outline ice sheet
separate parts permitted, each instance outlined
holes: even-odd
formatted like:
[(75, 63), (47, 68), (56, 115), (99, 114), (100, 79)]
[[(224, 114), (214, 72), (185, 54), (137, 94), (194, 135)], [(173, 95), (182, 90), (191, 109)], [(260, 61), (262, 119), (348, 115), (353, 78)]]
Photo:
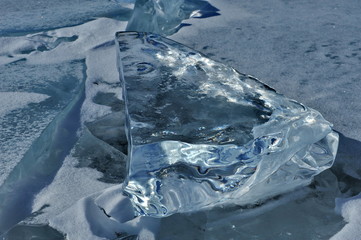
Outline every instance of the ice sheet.
[(204, 19), (190, 19), (183, 22), (193, 25), (181, 29), (170, 38), (200, 51), (216, 60), (226, 63), (244, 73), (255, 76), (274, 88), (278, 91), (323, 113), (324, 117), (334, 124), (335, 129), (352, 138), (361, 141), (361, 129), (358, 124), (361, 114), (360, 95), (355, 93), (361, 91), (360, 74), (357, 67), (360, 63), (361, 46), (359, 26), (361, 5), (359, 1), (351, 0), (344, 4), (340, 4), (334, 1), (320, 2), (309, 1), (295, 2), (272, 0), (265, 5), (262, 1), (211, 1), (211, 4), (220, 9), (220, 16)]
[(19, 0), (15, 1), (9, 0), (2, 0), (0, 4), (0, 20), (1, 24), (0, 29), (0, 36), (22, 34), (29, 32), (38, 32), (44, 30), (77, 25), (91, 20), (98, 17), (106, 17), (115, 18), (121, 20), (129, 19), (134, 4), (134, 0), (109, 0), (111, 1), (95, 0), (90, 1), (84, 0), (61, 0), (55, 1), (39, 0), (35, 1)]
[[(125, 22), (102, 18), (79, 26), (17, 37), (6, 37), (0, 38), (1, 45), (0, 54), (6, 64), (2, 65), (0, 75), (1, 79), (0, 88), (1, 99), (8, 99), (3, 101), (1, 111), (8, 112), (9, 92), (15, 92), (11, 96), (15, 95), (22, 96), (26, 93), (16, 93), (20, 91), (33, 92), (32, 99), (39, 94), (44, 94), (51, 96), (40, 105), (33, 105), (28, 108), (20, 109), (3, 119), (1, 123), (1, 141), (2, 147), (1, 156), (2, 166), (1, 183), (7, 175), (18, 162), (34, 140), (38, 137), (44, 128), (69, 101), (76, 92), (83, 79), (84, 66), (81, 60), (92, 54), (91, 49), (103, 44), (111, 46), (114, 38), (114, 32), (125, 29)], [(98, 90), (93, 90), (97, 88), (89, 88), (95, 81), (103, 78), (107, 81), (113, 82), (118, 81), (117, 71), (113, 64), (114, 71), (109, 70), (113, 67), (106, 58), (116, 57), (114, 51), (109, 50), (101, 56), (97, 55), (93, 58), (93, 64), (89, 63), (89, 71), (97, 72), (91, 75), (90, 84), (86, 86), (86, 94), (91, 100), (99, 90), (110, 88), (105, 84), (100, 84)], [(91, 120), (91, 113), (85, 113), (91, 111), (99, 115), (111, 112), (109, 108), (102, 108), (100, 112), (93, 103), (91, 108), (84, 105), (82, 117)], [(26, 108), (25, 101), (18, 98), (10, 101), (13, 111), (17, 103), (25, 102), (21, 105)], [(100, 57), (104, 57), (101, 64), (96, 64)], [(91, 69), (98, 67), (98, 71)], [(101, 72), (99, 66), (103, 66)], [(30, 95), (26, 97), (30, 99)]]
[[(359, 23), (361, 19), (360, 11), (361, 5), (359, 1), (351, 1), (341, 4), (334, 1), (319, 2), (311, 1), (296, 2), (272, 0), (265, 5), (262, 1), (233, 1), (221, 2), (210, 0), (211, 4), (220, 9), (221, 16), (208, 19), (191, 19), (184, 22), (193, 26), (182, 29), (171, 38), (202, 51), (208, 56), (229, 64), (234, 67), (259, 78), (282, 93), (321, 111), (327, 119), (334, 123), (335, 129), (344, 134), (340, 143), (341, 152), (336, 160), (336, 165), (332, 170), (337, 174), (339, 186), (335, 187), (341, 189), (346, 196), (354, 195), (359, 193), (360, 166), (361, 130), (359, 126), (360, 112), (360, 73), (357, 67), (360, 63), (360, 36)], [(352, 234), (358, 231), (354, 224), (349, 224), (342, 233), (341, 238), (358, 239)], [(225, 38), (226, 33), (229, 37)]]
[[(80, 61), (68, 63), (51, 64), (47, 64), (43, 66), (29, 65), (24, 60), (10, 64), (0, 66), (0, 76), (1, 80), (0, 85), (0, 97), (8, 99), (1, 103), (1, 106), (10, 100), (12, 107), (18, 107), (1, 118), (0, 125), (0, 144), (1, 148), (0, 155), (0, 186), (12, 170), (23, 157), (32, 144), (41, 134), (47, 126), (75, 96), (81, 85), (83, 80), (83, 63)], [(25, 104), (25, 99), (15, 98), (13, 99), (8, 97), (25, 97), (29, 100), (33, 99), (37, 99), (38, 103)], [(24, 102), (21, 107), (15, 103)], [(40, 98), (44, 101), (39, 102)]]
[[(34, 212), (41, 212), (39, 219), (30, 217), (29, 223), (46, 223), (52, 214), (56, 214), (63, 211), (82, 197), (110, 186), (103, 181), (111, 182), (122, 177), (121, 171), (114, 174), (112, 171), (120, 169), (119, 165), (126, 166), (119, 163), (121, 155), (116, 148), (120, 146), (118, 142), (110, 146), (101, 140), (92, 141), (97, 154), (109, 154), (108, 169), (98, 163), (94, 166), (86, 162), (84, 157), (81, 163), (71, 155), (55, 177), (55, 173), (62, 164), (62, 147), (72, 144), (73, 138), (67, 137), (67, 143), (60, 146), (53, 146), (58, 136), (62, 136), (64, 124), (73, 127), (71, 136), (83, 135), (79, 129), (79, 121), (85, 130), (85, 124), (107, 117), (107, 121), (100, 122), (102, 127), (107, 127), (111, 129), (114, 122), (121, 119), (121, 115), (112, 113), (123, 109), (112, 105), (119, 104), (121, 99), (119, 79), (116, 64), (116, 52), (111, 49), (114, 45), (114, 32), (125, 29), (125, 22), (102, 18), (83, 25), (24, 36), (0, 38), (3, 44), (0, 50), (0, 54), (3, 59), (7, 59), (2, 66), (0, 89), (7, 92), (2, 97), (8, 97), (8, 92), (21, 90), (47, 94), (49, 98), (41, 102), (40, 108), (33, 104), (27, 105), (6, 115), (1, 126), (7, 131), (1, 131), (4, 148), (2, 148), (2, 177), (5, 183), (0, 187), (1, 203), (17, 202), (23, 199), (27, 199), (17, 213), (8, 218), (9, 213), (14, 210), (10, 203), (0, 211), (0, 225), (2, 231), (24, 218), (32, 212), (28, 209), (35, 195), (51, 179), (51, 184), (41, 192), (34, 202)], [(82, 108), (77, 108), (79, 119), (64, 117), (62, 111), (75, 96), (79, 98)], [(26, 164), (39, 163), (49, 155), (49, 167), (38, 168), (38, 173), (32, 170), (36, 165), (29, 167), (28, 171), (24, 171)], [(33, 114), (35, 118), (34, 124), (29, 125), (29, 119), (22, 117)], [(82, 176), (83, 182), (71, 181), (71, 176)], [(98, 97), (107, 94), (112, 97), (104, 100)], [(39, 175), (46, 175), (46, 181), (39, 180)], [(86, 169), (90, 165), (99, 170)], [(78, 193), (73, 195), (64, 195), (64, 192), (74, 193)], [(100, 132), (93, 126), (90, 131)], [(48, 148), (52, 152), (48, 154), (44, 148)], [(60, 195), (64, 196), (62, 201), (58, 201)], [(76, 190), (80, 186), (84, 191)], [(30, 180), (39, 181), (39, 184)], [(44, 153), (38, 156), (44, 149)], [(46, 166), (45, 162), (40, 164)], [(30, 159), (34, 157), (40, 159)], [(11, 174), (11, 178), (6, 177)]]
[(22, 108), (32, 103), (39, 103), (45, 100), (49, 97), (48, 95), (35, 93), (23, 92), (1, 92), (0, 95), (1, 108), (0, 109), (0, 118), (5, 115), (16, 109)]

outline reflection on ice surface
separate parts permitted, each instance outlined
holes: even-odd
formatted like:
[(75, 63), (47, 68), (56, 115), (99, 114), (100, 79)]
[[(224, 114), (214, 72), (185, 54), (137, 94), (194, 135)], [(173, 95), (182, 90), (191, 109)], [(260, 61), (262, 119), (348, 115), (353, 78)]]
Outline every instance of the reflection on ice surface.
[(139, 215), (164, 216), (179, 212), (190, 212), (223, 204), (242, 204), (253, 203), (309, 183), (313, 176), (332, 166), (336, 153), (338, 142), (338, 135), (332, 131), (331, 126), (319, 113), (279, 94), (254, 78), (237, 72), (231, 68), (211, 60), (185, 46), (154, 34), (124, 32), (116, 34), (119, 46), (120, 64), (127, 115), (126, 118), (129, 147), (129, 165), (125, 191), (132, 200)]

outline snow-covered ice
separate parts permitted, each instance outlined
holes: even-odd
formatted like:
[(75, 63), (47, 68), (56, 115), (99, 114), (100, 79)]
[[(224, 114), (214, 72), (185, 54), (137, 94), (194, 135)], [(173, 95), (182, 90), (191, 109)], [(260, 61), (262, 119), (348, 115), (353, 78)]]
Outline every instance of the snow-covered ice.
[(0, 117), (1, 117), (14, 110), (20, 108), (24, 107), (32, 103), (38, 103), (43, 101), (49, 97), (50, 96), (48, 96), (44, 94), (24, 92), (1, 92), (0, 97), (1, 106), (0, 113)]
[(87, 0), (61, 0), (55, 1), (39, 0), (35, 1), (19, 0), (15, 1), (9, 0), (2, 0), (0, 4), (0, 36), (8, 35), (6, 36), (22, 35), (29, 32), (38, 32), (51, 29), (82, 24), (100, 17), (116, 18), (119, 20), (125, 20), (129, 18), (134, 4), (134, 0), (108, 0), (110, 1), (96, 0), (89, 1)]
[(358, 195), (350, 198), (342, 199), (336, 199), (336, 210), (343, 215), (342, 216), (347, 223), (345, 227), (339, 232), (329, 240), (352, 240), (359, 239), (361, 235), (361, 227), (360, 229), (361, 223), (361, 194)]
[[(69, 181), (59, 184), (55, 175), (62, 164), (64, 159), (64, 154), (68, 155), (77, 139), (77, 133), (82, 126), (111, 113), (112, 107), (91, 101), (100, 93), (113, 94), (115, 99), (121, 98), (119, 84), (119, 79), (116, 64), (116, 51), (110, 50), (114, 43), (114, 32), (124, 30), (124, 22), (110, 19), (101, 18), (82, 25), (23, 36), (0, 38), (4, 44), (1, 53), (2, 59), (7, 59), (1, 67), (3, 70), (0, 74), (2, 78), (1, 89), (4, 93), (2, 97), (9, 97), (10, 90), (15, 95), (24, 97), (20, 101), (24, 102), (32, 96), (37, 97), (44, 95), (49, 96), (37, 105), (25, 103), (16, 107), (16, 100), (12, 103), (14, 110), (2, 118), (1, 131), (2, 138), (1, 167), (2, 186), (0, 186), (1, 204), (0, 215), (1, 231), (18, 222), (31, 213), (31, 204), (37, 192), (48, 185), (47, 189), (59, 186), (66, 186), (71, 192)], [(51, 202), (58, 202), (51, 207), (50, 212), (55, 212), (59, 205), (67, 207), (78, 199), (99, 190), (92, 182), (88, 190), (77, 191), (80, 196), (74, 195), (69, 199), (64, 197), (63, 201), (57, 201), (59, 191), (53, 189), (47, 198), (51, 198), (45, 205)], [(29, 199), (22, 207), (17, 209), (19, 213), (9, 217), (15, 206), (25, 197)], [(22, 94), (19, 90), (37, 92), (32, 95)], [(90, 173), (94, 181), (102, 176)], [(61, 174), (66, 169), (65, 164), (57, 174)], [(39, 172), (37, 164), (44, 165)], [(45, 223), (46, 219), (44, 221), (34, 220), (34, 223), (38, 222)], [(103, 54), (96, 53), (100, 47)], [(81, 171), (73, 175), (82, 176)], [(4, 105), (3, 112), (9, 110)], [(39, 210), (35, 201), (35, 211)], [(72, 174), (70, 169), (66, 174)]]
[[(6, 111), (6, 114), (1, 117), (0, 123), (0, 147), (1, 145), (0, 158), (1, 163), (0, 172), (0, 181), (2, 184), (11, 171), (20, 161), (33, 143), (56, 117), (72, 100), (82, 86), (83, 78), (83, 70), (84, 64), (80, 61), (75, 61), (71, 63), (47, 64), (43, 66), (31, 65), (23, 61), (18, 61), (13, 63), (4, 65), (0, 65), (1, 91), (0, 95), (7, 100), (1, 101), (2, 111)], [(7, 111), (11, 105), (12, 111)]]

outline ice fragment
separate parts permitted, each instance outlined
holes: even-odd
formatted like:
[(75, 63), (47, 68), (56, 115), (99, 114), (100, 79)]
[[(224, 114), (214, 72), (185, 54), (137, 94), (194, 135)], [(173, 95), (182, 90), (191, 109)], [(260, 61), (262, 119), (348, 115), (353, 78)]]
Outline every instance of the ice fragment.
[(133, 32), (121, 32), (116, 35), (119, 46), (120, 72), (126, 106), (126, 124), (129, 147), (128, 174), (124, 191), (131, 199), (137, 213), (141, 215), (164, 216), (179, 212), (189, 212), (224, 204), (246, 204), (255, 202), (310, 183), (313, 176), (330, 167), (334, 161), (338, 142), (338, 135), (331, 129), (331, 125), (316, 111), (281, 95), (251, 76), (239, 73), (233, 69), (210, 59), (190, 48), (158, 35)]

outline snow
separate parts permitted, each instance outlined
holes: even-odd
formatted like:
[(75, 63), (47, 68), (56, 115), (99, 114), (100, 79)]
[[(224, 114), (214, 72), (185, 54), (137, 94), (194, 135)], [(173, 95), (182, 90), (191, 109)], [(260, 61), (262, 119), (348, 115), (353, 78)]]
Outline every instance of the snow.
[(354, 197), (346, 199), (336, 199), (336, 210), (341, 212), (342, 216), (347, 223), (345, 227), (331, 238), (330, 240), (355, 240), (360, 239), (361, 233), (361, 194)]
[[(99, 51), (91, 50), (99, 45), (114, 41), (114, 33), (125, 29), (126, 22), (105, 18), (100, 18), (81, 25), (16, 37), (0, 37), (0, 65), (2, 69), (0, 73), (2, 80), (0, 84), (0, 99), (1, 103), (0, 116), (7, 114), (16, 109), (21, 113), (15, 113), (14, 117), (2, 120), (4, 124), (0, 126), (2, 139), (0, 141), (2, 148), (0, 155), (2, 166), (0, 166), (0, 184), (4, 180), (21, 159), (32, 144), (46, 127), (73, 97), (74, 91), (83, 78), (80, 67), (76, 61), (85, 59), (90, 64), (87, 69), (90, 80), (86, 82), (86, 95), (90, 96), (86, 99), (92, 99), (96, 93), (105, 89), (107, 85), (101, 85), (98, 89), (89, 87), (92, 80), (97, 79), (101, 76), (105, 81), (113, 83), (118, 80), (118, 73), (115, 66), (116, 58), (110, 47), (102, 56)], [(107, 107), (100, 108), (93, 104), (84, 104), (82, 118), (89, 121), (95, 115), (99, 116), (111, 112)], [(39, 103), (48, 98), (50, 99), (49, 103), (40, 104), (35, 108), (23, 111), (24, 107), (31, 103)], [(19, 92), (20, 88), (30, 91), (43, 92), (47, 94)], [(38, 110), (34, 117), (30, 113)], [(54, 85), (60, 89), (54, 91)], [(95, 51), (99, 54), (91, 54)], [(73, 78), (80, 82), (76, 83)], [(92, 71), (92, 67), (97, 68)], [(40, 118), (39, 113), (43, 114)], [(101, 57), (105, 57), (100, 61)]]
[[(100, 106), (92, 101), (99, 92), (103, 92), (114, 93), (117, 98), (121, 100), (122, 99), (120, 87), (116, 88), (112, 87), (114, 84), (118, 83), (119, 79), (119, 75), (117, 69), (117, 62), (116, 47), (113, 41), (111, 40), (105, 43), (112, 43), (108, 46), (98, 49), (93, 49), (87, 52), (86, 57), (87, 72), (86, 91), (86, 96), (87, 96), (83, 105), (81, 114), (82, 118), (82, 122), (89, 122), (94, 120), (111, 112), (111, 107)], [(105, 83), (107, 84), (100, 84)]]
[[(120, 89), (111, 86), (117, 83), (119, 78), (116, 63), (116, 52), (113, 47), (114, 32), (124, 30), (124, 23), (118, 21), (107, 19), (98, 19), (86, 24), (71, 28), (61, 29), (52, 33), (48, 32), (47, 35), (51, 35), (55, 38), (61, 38), (78, 34), (79, 37), (73, 42), (65, 42), (48, 51), (36, 51), (34, 55), (30, 54), (27, 55), (27, 64), (34, 65), (38, 65), (49, 64), (48, 58), (52, 64), (56, 64), (60, 62), (85, 58), (86, 68), (85, 93), (86, 97), (81, 110), (81, 123), (89, 122), (111, 113), (111, 108), (107, 106), (97, 104), (92, 101), (98, 92), (107, 92), (113, 93), (121, 99)], [(34, 200), (33, 208), (33, 212), (41, 211), (42, 213), (38, 217), (31, 219), (31, 223), (46, 223), (53, 216), (57, 215), (74, 204), (80, 199), (108, 187), (113, 186), (110, 184), (102, 183), (96, 179), (103, 177), (101, 173), (93, 169), (87, 168), (77, 168), (78, 159), (74, 158), (71, 153), (64, 161), (63, 165), (57, 173), (53, 181), (38, 194)], [(15, 37), (13, 43), (18, 40), (22, 41), (21, 37)], [(18, 48), (14, 48), (14, 54), (18, 52)], [(110, 27), (104, 29), (104, 24)], [(16, 45), (21, 48), (24, 44)], [(99, 84), (93, 84), (96, 80)], [(8, 96), (4, 94), (4, 99)]]
[[(114, 38), (114, 33), (125, 29), (125, 22), (104, 18), (100, 18), (82, 25), (23, 36), (0, 38), (3, 44), (0, 53), (1, 57), (6, 60), (4, 64), (12, 62), (12, 64), (3, 65), (1, 90), (15, 90), (19, 89), (36, 90), (45, 93), (49, 92), (49, 96), (44, 94), (12, 92), (0, 92), (0, 99), (3, 105), (1, 110), (4, 114), (18, 108), (20, 112), (16, 116), (30, 112), (24, 108), (27, 104), (39, 102), (49, 98), (50, 102), (43, 104), (40, 108), (52, 107), (45, 115), (37, 116), (44, 124), (40, 126), (25, 122), (23, 127), (21, 121), (11, 122), (18, 127), (14, 129), (8, 122), (12, 119), (5, 119), (1, 134), (17, 135), (6, 137), (0, 141), (4, 144), (1, 154), (1, 180), (5, 182), (0, 191), (5, 197), (9, 189), (7, 185), (13, 186), (12, 179), (16, 179), (16, 169), (17, 164), (22, 165), (31, 160), (31, 156), (37, 156), (36, 150), (44, 147), (36, 147), (40, 139), (48, 138), (46, 129), (62, 129), (58, 124), (65, 107), (74, 96), (70, 95), (73, 91), (71, 81), (78, 80), (81, 86), (85, 76), (85, 100), (81, 109), (82, 115), (80, 120), (82, 124), (111, 113), (110, 107), (93, 103), (92, 99), (100, 92), (111, 92), (121, 99), (120, 89), (112, 87), (119, 79), (116, 64), (116, 52), (111, 49)], [(76, 167), (77, 161), (69, 155), (51, 183), (40, 192), (34, 199), (34, 212), (42, 212), (39, 217), (26, 220), (30, 223), (47, 223), (49, 218), (63, 211), (83, 197), (110, 186), (97, 180), (102, 177), (101, 173), (93, 169)], [(20, 191), (15, 194), (7, 197), (2, 204), (12, 198), (20, 199), (25, 197), (29, 199), (34, 197)], [(22, 220), (15, 214), (9, 220), (1, 219), (1, 229), (13, 221)], [(86, 76), (77, 74), (80, 61), (80, 67), (86, 66)], [(35, 133), (29, 138), (25, 129), (29, 128)], [(8, 205), (6, 211), (0, 211), (0, 215), (5, 214), (13, 208)], [(55, 155), (64, 149), (53, 149)], [(69, 70), (73, 70), (69, 75), (63, 75)], [(80, 94), (81, 90), (77, 88), (76, 95)], [(95, 86), (94, 81), (101, 82)], [(35, 110), (38, 115), (42, 111)], [(70, 74), (77, 75), (75, 79)], [(7, 178), (11, 174), (15, 177)], [(35, 158), (34, 164), (39, 161)], [(77, 119), (69, 119), (70, 122)], [(54, 141), (53, 136), (49, 140)], [(23, 58), (21, 62), (16, 61)], [(25, 173), (23, 178), (27, 179)], [(47, 174), (54, 174), (48, 171)], [(56, 108), (52, 105), (56, 103)], [(45, 159), (47, 154), (43, 154)], [(71, 124), (76, 126), (75, 122)]]
[(64, 161), (64, 162), (51, 184), (44, 188), (41, 192), (37, 194), (32, 207), (34, 212), (40, 211), (45, 206), (50, 205), (44, 209), (44, 214), (39, 215), (38, 217), (32, 220), (32, 223), (42, 223), (46, 222), (51, 218), (61, 213), (66, 209), (67, 209), (77, 202), (77, 200), (111, 186), (111, 185), (97, 181), (97, 178), (101, 177), (101, 173), (93, 169), (87, 168), (76, 168), (77, 161), (74, 157), (68, 156)]
[[(155, 239), (155, 235), (157, 227), (159, 221), (155, 219), (144, 217), (140, 217), (134, 218), (132, 209), (128, 198), (122, 196), (122, 187), (120, 184), (79, 200), (77, 203), (53, 219), (50, 220), (50, 225), (64, 232), (68, 233), (67, 237), (70, 239), (87, 239), (91, 240), (112, 239), (122, 236), (122, 237), (136, 235), (141, 239), (145, 239), (150, 240)], [(105, 211), (108, 215), (104, 214)]]
[[(11, 131), (11, 127), (6, 128), (1, 126), (7, 122), (6, 115), (11, 113), (16, 110), (24, 108), (31, 108), (44, 101), (50, 97), (49, 95), (37, 93), (25, 92), (0, 92), (0, 130), (2, 131), (1, 136), (7, 136), (8, 134), (12, 134), (12, 138), (15, 139), (14, 144), (6, 144), (11, 143), (11, 139), (5, 140), (4, 139), (0, 141), (1, 152), (0, 153), (0, 163), (1, 161), (0, 170), (0, 184), (2, 184), (10, 172), (19, 160), (17, 159), (17, 155), (25, 150), (27, 147), (26, 141), (21, 141), (22, 136), (16, 136), (17, 132)], [(29, 121), (31, 120), (31, 113), (24, 116), (29, 119), (23, 119), (30, 125)], [(21, 119), (18, 124), (18, 128), (21, 128)], [(39, 125), (33, 124), (34, 127), (42, 125), (40, 122)], [(26, 134), (27, 132), (23, 130), (22, 134)], [(31, 140), (29, 141), (30, 136), (27, 136), (28, 141), (31, 142)], [(13, 153), (16, 148), (17, 152)]]
[(5, 115), (14, 110), (20, 108), (22, 108), (32, 103), (38, 103), (43, 101), (50, 97), (49, 96), (44, 94), (35, 93), (23, 92), (0, 92), (0, 100), (1, 104), (0, 113), (0, 118)]
[[(4, 92), (16, 92), (16, 95), (23, 95), (26, 93), (31, 93), (42, 94), (49, 97), (42, 101), (14, 109), (1, 117), (0, 126), (0, 144), (1, 148), (0, 155), (0, 179), (1, 185), (15, 167), (21, 160), (37, 138), (40, 136), (47, 127), (66, 106), (73, 99), (83, 80), (83, 66), (82, 62), (65, 63), (57, 64), (49, 64), (45, 67), (37, 65), (29, 65), (23, 61), (19, 61), (14, 63), (5, 65), (0, 65), (0, 84), (2, 98), (6, 98), (9, 94), (2, 94)], [(21, 100), (17, 98), (13, 100), (14, 106), (16, 102)], [(2, 101), (4, 107), (9, 99)]]
[(113, 41), (115, 32), (124, 30), (126, 25), (125, 21), (119, 21), (107, 18), (98, 18), (94, 20), (74, 27), (69, 27), (37, 33), (16, 37), (8, 37), (0, 38), (0, 43), (2, 47), (0, 50), (1, 61), (4, 63), (14, 62), (20, 59), (26, 59), (28, 64), (44, 64), (57, 63), (67, 61), (73, 61), (79, 59), (84, 59), (89, 50), (99, 45), (109, 41)]
[(51, 29), (77, 25), (92, 20), (97, 17), (106, 17), (121, 19), (126, 19), (129, 14), (130, 14), (134, 4), (134, 0), (108, 0), (110, 1), (96, 0), (89, 1), (87, 0), (61, 0), (55, 1), (39, 0), (35, 1), (19, 0), (2, 0), (0, 4), (0, 35), (13, 35), (22, 34), (28, 32), (38, 32)]

